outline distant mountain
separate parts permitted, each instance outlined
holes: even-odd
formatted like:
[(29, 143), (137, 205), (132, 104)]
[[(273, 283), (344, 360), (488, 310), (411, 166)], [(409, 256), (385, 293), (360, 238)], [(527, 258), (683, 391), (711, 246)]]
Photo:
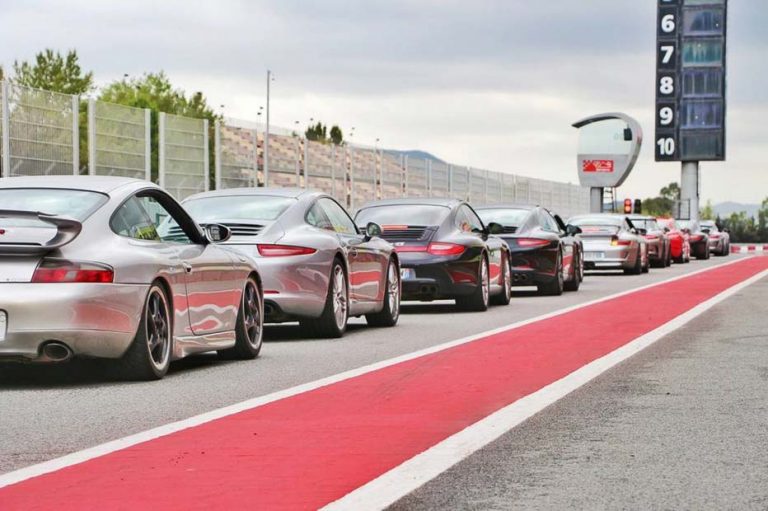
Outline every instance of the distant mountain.
[(728, 217), (733, 213), (739, 213), (743, 211), (746, 212), (747, 216), (751, 216), (757, 218), (760, 205), (756, 204), (747, 204), (732, 202), (726, 202), (713, 205), (713, 209), (716, 215), (718, 215), (722, 218)]
[(412, 158), (431, 160), (436, 162), (445, 163), (444, 161), (429, 153), (425, 151), (419, 150), (386, 150), (387, 153), (392, 154), (398, 156), (403, 155)]

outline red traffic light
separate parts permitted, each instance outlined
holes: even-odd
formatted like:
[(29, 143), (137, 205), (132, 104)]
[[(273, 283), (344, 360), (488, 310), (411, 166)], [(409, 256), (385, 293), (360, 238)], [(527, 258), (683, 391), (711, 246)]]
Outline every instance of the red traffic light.
[(624, 213), (627, 214), (631, 214), (632, 212), (632, 200), (628, 198), (624, 200)]

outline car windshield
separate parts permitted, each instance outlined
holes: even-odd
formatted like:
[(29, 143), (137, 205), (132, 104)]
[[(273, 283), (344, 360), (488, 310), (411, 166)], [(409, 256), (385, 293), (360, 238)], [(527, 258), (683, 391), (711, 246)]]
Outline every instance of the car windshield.
[(360, 210), (356, 215), (355, 220), (358, 225), (364, 225), (370, 222), (374, 222), (380, 225), (432, 226), (441, 224), (450, 212), (450, 208), (445, 206), (433, 205), (417, 205), (397, 204), (399, 205), (375, 206)]
[(492, 222), (497, 223), (505, 227), (518, 227), (525, 221), (531, 210), (526, 209), (498, 208), (493, 209), (483, 209), (476, 211), (486, 225)]
[(198, 223), (222, 220), (245, 220), (272, 221), (278, 218), (287, 208), (296, 203), (295, 199), (287, 197), (260, 195), (233, 195), (229, 196), (216, 196), (193, 199), (184, 202), (183, 206)]
[(716, 233), (720, 231), (714, 223), (703, 223), (702, 222), (701, 227), (704, 232), (709, 232)]
[[(82, 222), (100, 207), (108, 201), (108, 196), (101, 193), (91, 191), (48, 188), (8, 188), (0, 190), (0, 209), (39, 212), (59, 216), (66, 216)], [(37, 226), (41, 224), (37, 220), (5, 219), (4, 225), (12, 224), (18, 226)]]

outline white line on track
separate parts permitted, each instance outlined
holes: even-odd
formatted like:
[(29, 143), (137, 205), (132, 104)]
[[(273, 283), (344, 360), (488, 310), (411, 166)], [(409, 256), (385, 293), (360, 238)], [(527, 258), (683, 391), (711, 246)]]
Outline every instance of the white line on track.
[[(708, 267), (660, 281), (571, 306), (529, 319), (462, 338), (344, 372), (283, 390), (210, 411), (202, 414), (154, 428), (20, 469), (0, 475), (0, 488), (88, 461), (138, 444), (248, 410), (362, 375), (400, 363), (442, 351), (492, 335), (504, 332), (639, 291), (654, 287), (743, 261), (752, 257), (745, 257), (717, 265)], [(349, 494), (350, 499), (380, 479), (379, 478)], [(475, 425), (481, 424), (502, 412), (498, 412)], [(345, 499), (336, 502), (344, 509)], [(515, 403), (529, 402), (524, 398)], [(449, 441), (462, 433), (458, 433), (445, 442)], [(425, 479), (411, 489), (422, 485)], [(475, 451), (467, 451), (465, 457)], [(365, 508), (374, 507), (366, 503)], [(754, 277), (745, 282), (755, 281)]]
[(571, 373), (565, 377), (505, 407), (437, 444), (322, 509), (330, 511), (368, 509), (382, 509), (396, 502), (498, 438), (531, 417), (625, 360), (643, 350), (744, 288), (768, 275), (766, 270), (722, 292), (654, 330), (643, 335), (627, 344)]

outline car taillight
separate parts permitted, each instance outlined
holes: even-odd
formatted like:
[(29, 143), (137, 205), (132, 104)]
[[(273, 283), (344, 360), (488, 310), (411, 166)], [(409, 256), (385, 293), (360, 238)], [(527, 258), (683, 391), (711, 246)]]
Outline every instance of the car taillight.
[(516, 240), (518, 245), (519, 246), (524, 248), (541, 247), (551, 244), (549, 240), (542, 239), (528, 238), (519, 238)]
[(655, 240), (659, 239), (659, 236), (657, 235), (650, 234), (643, 236), (648, 240)]
[(689, 240), (695, 242), (700, 241), (703, 239), (703, 235), (691, 235)]
[(95, 263), (50, 259), (43, 259), (36, 269), (32, 277), (32, 283), (112, 283), (114, 280), (114, 270), (108, 266)]
[(293, 256), (314, 254), (317, 250), (315, 249), (307, 247), (284, 245), (280, 245), (258, 244), (257, 247), (259, 254), (264, 257), (276, 257)]
[(631, 241), (629, 240), (623, 240), (619, 238), (615, 236), (611, 238), (611, 246), (627, 246), (631, 245)]
[(395, 251), (399, 253), (427, 252), (428, 247), (425, 245), (403, 245), (395, 247)]
[(720, 237), (720, 235), (718, 234), (710, 234), (710, 238), (713, 239), (719, 239)]
[(433, 255), (459, 255), (463, 253), (465, 249), (465, 246), (451, 243), (434, 242), (429, 244), (427, 248), (427, 252)]

